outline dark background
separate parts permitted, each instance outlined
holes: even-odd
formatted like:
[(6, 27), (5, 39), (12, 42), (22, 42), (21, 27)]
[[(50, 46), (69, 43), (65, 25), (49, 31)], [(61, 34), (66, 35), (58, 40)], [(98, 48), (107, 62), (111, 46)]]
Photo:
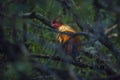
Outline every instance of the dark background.
[[(0, 0), (0, 80), (119, 80), (120, 78), (120, 0)], [(62, 22), (69, 25), (74, 29), (75, 29), (78, 34), (74, 34), (81, 37), (81, 49), (80, 56), (78, 56), (78, 61), (73, 61), (69, 55), (65, 55), (61, 47), (61, 44), (58, 43), (56, 39), (56, 34), (58, 33), (55, 29), (51, 28), (51, 23), (54, 19), (58, 17), (58, 16), (62, 16)]]

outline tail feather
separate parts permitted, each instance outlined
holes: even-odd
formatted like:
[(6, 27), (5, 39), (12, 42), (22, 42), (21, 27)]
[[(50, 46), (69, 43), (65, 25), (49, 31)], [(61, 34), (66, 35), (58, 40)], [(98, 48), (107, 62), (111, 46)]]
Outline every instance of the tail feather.
[(78, 57), (80, 54), (78, 49), (78, 45), (76, 44), (72, 44), (72, 49), (70, 54), (75, 61), (76, 57)]
[(70, 40), (63, 45), (63, 47), (66, 53), (66, 54), (70, 55), (75, 61), (75, 58), (79, 56), (80, 55), (79, 51), (80, 53), (80, 44), (78, 42), (74, 42), (74, 38)]

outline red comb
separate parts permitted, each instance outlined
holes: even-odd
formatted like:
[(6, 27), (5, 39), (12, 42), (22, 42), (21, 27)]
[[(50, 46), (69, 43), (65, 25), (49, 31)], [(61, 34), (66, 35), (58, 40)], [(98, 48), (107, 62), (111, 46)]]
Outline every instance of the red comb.
[(62, 16), (59, 16), (53, 20), (52, 25), (54, 28), (57, 28), (63, 24), (61, 22)]

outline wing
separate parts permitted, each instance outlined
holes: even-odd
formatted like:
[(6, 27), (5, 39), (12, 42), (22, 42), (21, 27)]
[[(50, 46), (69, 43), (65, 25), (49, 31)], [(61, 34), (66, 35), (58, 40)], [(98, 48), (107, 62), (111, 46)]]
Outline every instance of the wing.
[[(71, 55), (72, 57), (76, 57), (78, 54), (80, 50), (80, 37), (77, 35), (73, 37), (72, 37), (69, 35), (61, 33), (60, 32), (57, 36), (58, 43), (59, 41), (61, 43), (63, 48), (66, 53)], [(74, 31), (70, 26), (63, 24), (64, 25), (60, 26), (58, 30), (62, 32), (73, 33), (71, 34), (75, 33), (75, 29)]]
[[(71, 55), (72, 56), (77, 56), (80, 50), (80, 37), (79, 36), (75, 36), (71, 38), (71, 36), (64, 34), (58, 34), (58, 39), (57, 37), (59, 43), (60, 42), (61, 43), (63, 48), (66, 53)], [(72, 33), (74, 32), (70, 32), (68, 33)]]

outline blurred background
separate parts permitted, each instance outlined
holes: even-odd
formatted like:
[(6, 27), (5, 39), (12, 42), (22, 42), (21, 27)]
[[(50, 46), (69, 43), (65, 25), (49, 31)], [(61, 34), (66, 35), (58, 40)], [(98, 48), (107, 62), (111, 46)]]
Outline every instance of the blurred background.
[[(120, 80), (120, 69), (119, 65), (120, 61), (120, 4), (120, 0), (0, 0), (0, 80)], [(59, 16), (63, 16), (61, 22), (69, 25), (78, 32), (87, 32), (91, 35), (87, 37), (83, 35), (79, 35), (81, 38), (81, 51), (77, 62), (72, 61), (71, 57), (69, 55), (65, 55), (61, 47), (60, 46), (61, 44), (57, 42), (56, 38), (57, 32), (50, 26), (53, 20)], [(33, 15), (38, 14), (37, 17)], [(93, 31), (91, 31), (91, 27), (92, 28)], [(92, 26), (90, 27), (86, 26)]]

